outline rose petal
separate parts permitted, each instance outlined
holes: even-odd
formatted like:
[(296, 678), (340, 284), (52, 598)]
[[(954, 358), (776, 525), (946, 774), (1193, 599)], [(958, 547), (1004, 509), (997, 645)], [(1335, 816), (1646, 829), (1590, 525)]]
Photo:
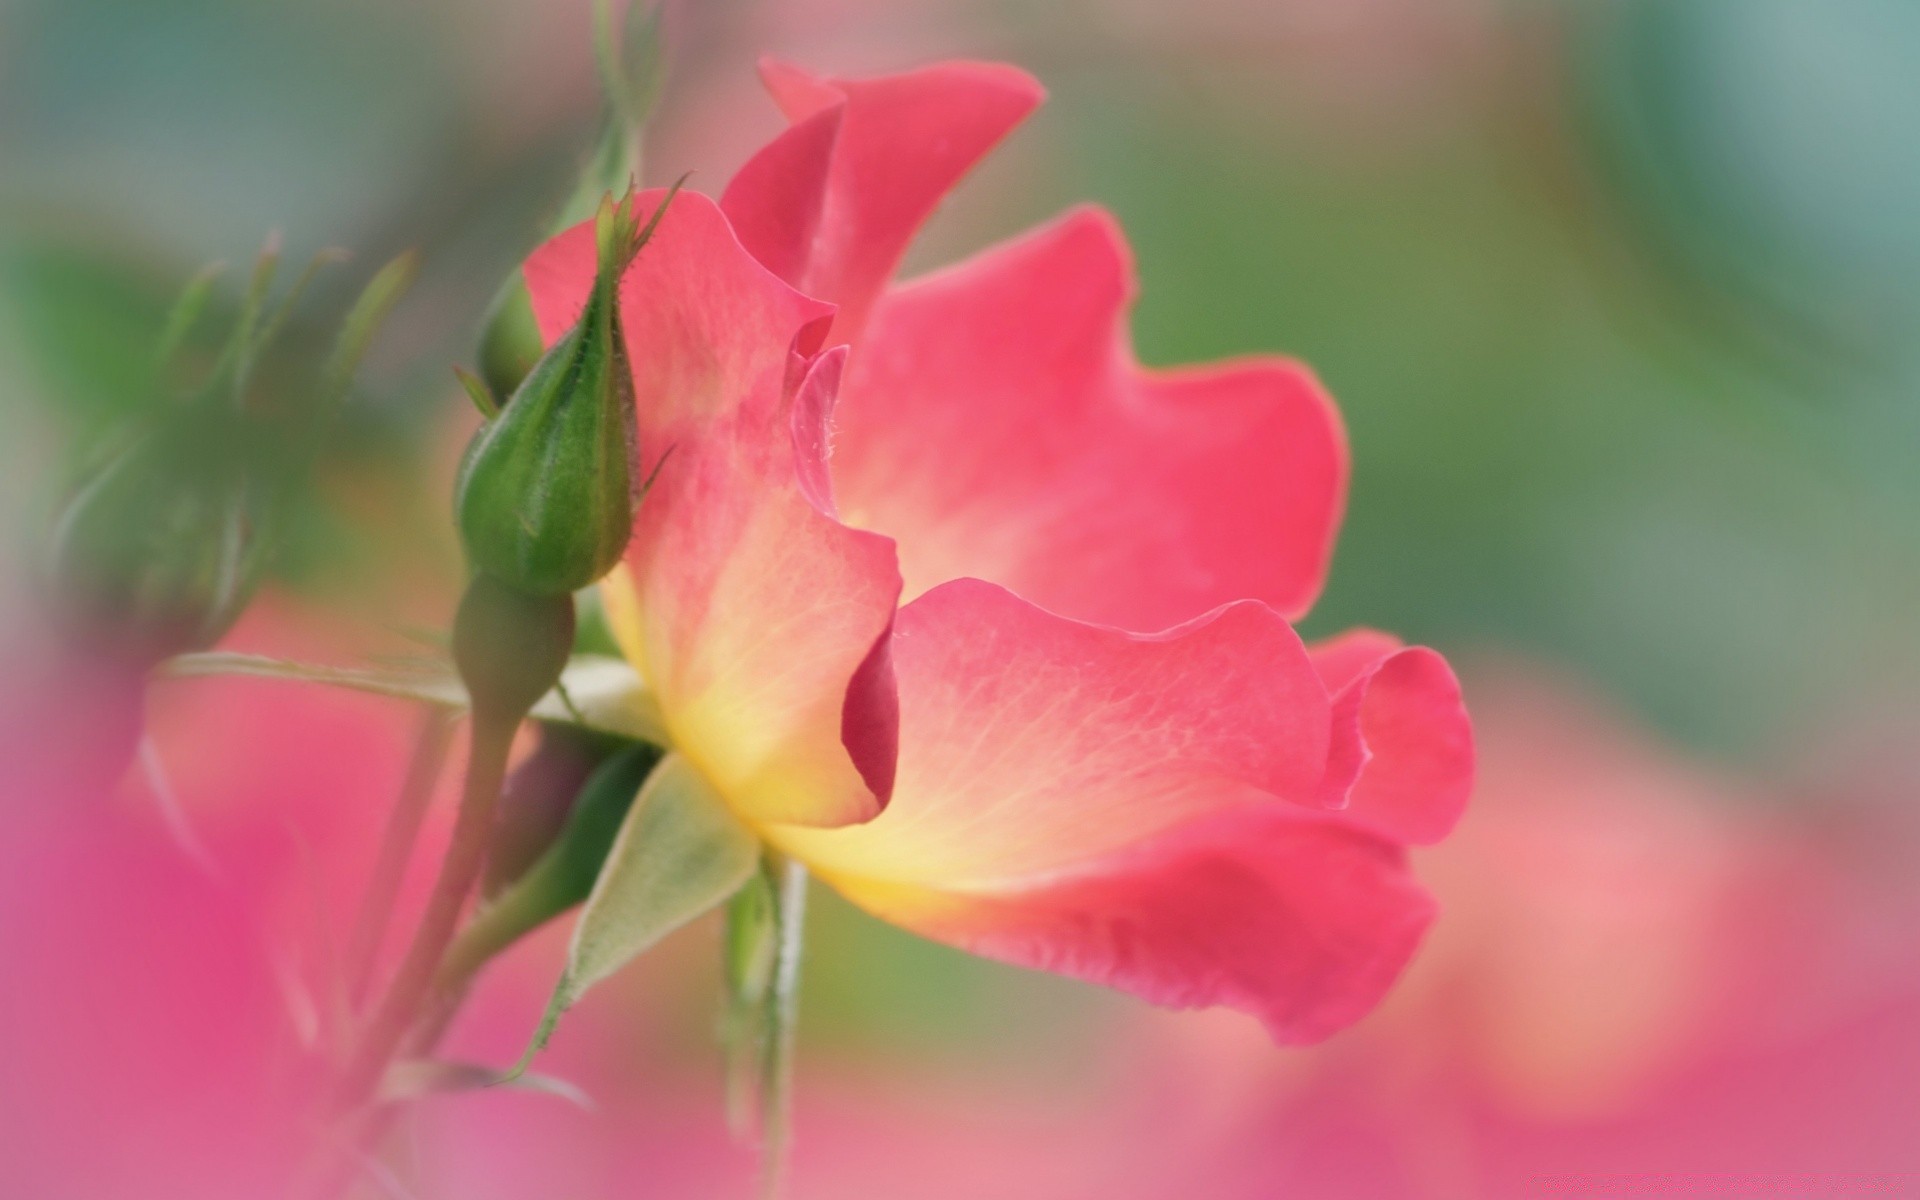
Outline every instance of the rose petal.
[(1201, 816), (1236, 806), (1312, 803), (1326, 762), (1329, 712), (1325, 693), (1291, 627), (1253, 601), (1229, 606), (1165, 634), (1143, 635), (1056, 618), (991, 583), (961, 579), (934, 590), (901, 611), (893, 650), (902, 706), (899, 774), (890, 811), (860, 828), (819, 831), (769, 830), (774, 839), (823, 873), (944, 886), (996, 885), (1071, 870)]
[(1143, 371), (1132, 358), (1124, 315), (1135, 289), (1130, 258), (1118, 228), (1106, 213), (1088, 208), (886, 295), (853, 362), (839, 407), (834, 475), (845, 520), (898, 538), (909, 597), (952, 577), (989, 578), (1060, 615), (1144, 630), (1163, 628), (1235, 599), (1258, 598), (1290, 617), (1307, 611), (1322, 585), (1344, 500), (1348, 458), (1337, 413), (1308, 369), (1285, 359), (1261, 358), (1168, 372)]
[[(845, 354), (799, 359), (831, 309), (780, 282), (746, 253), (711, 200), (682, 192), (622, 282), (621, 315), (634, 366), (640, 475), (659, 474), (640, 507), (626, 562), (603, 587), (622, 648), (656, 693), (673, 742), (749, 820), (829, 825), (865, 819), (884, 806), (893, 771), (892, 687), (885, 656), (900, 581), (888, 539), (850, 529), (835, 520), (822, 487), (824, 439), (807, 431), (823, 426)], [(559, 236), (530, 258), (525, 271), (543, 333), (551, 340), (579, 310), (592, 276), (592, 231), (584, 225)], [(644, 212), (663, 198), (653, 191), (638, 200)]]
[(1457, 680), (1442, 656), (1424, 647), (1402, 648), (1396, 638), (1370, 630), (1356, 630), (1310, 648), (1314, 664), (1334, 695), (1333, 744), (1321, 800), (1329, 807), (1345, 807), (1352, 819), (1408, 844), (1429, 845), (1446, 838), (1464, 811), (1473, 785), (1475, 758), (1471, 725)]
[(743, 245), (769, 270), (795, 286), (805, 283), (814, 252), (830, 184), (832, 165), (844, 114), (844, 103), (837, 103), (798, 121), (766, 146), (742, 167), (722, 194), (721, 206)]
[(1256, 1015), (1280, 1043), (1318, 1042), (1373, 1009), (1405, 966), (1434, 915), (1434, 903), (1408, 872), (1401, 847), (1362, 830), (1287, 806), (1265, 805), (1226, 812), (1061, 879), (995, 890), (938, 890), (861, 882), (845, 887), (849, 898), (887, 920), (983, 956), (1112, 986), (1168, 1007), (1228, 1006)]
[(1261, 604), (1243, 601), (1161, 635), (1138, 635), (1057, 618), (986, 582), (962, 579), (935, 589), (901, 611), (895, 648), (902, 706), (900, 777), (891, 808), (865, 826), (828, 830), (768, 829), (776, 844), (806, 861), (857, 904), (892, 922), (983, 955), (1116, 986), (1167, 1006), (1226, 1004), (1254, 1013), (1283, 1041), (1315, 1041), (1368, 1011), (1403, 966), (1432, 914), (1431, 900), (1408, 875), (1400, 846), (1339, 816), (1286, 802), (1313, 798), (1327, 754), (1327, 695), (1288, 624)]
[(1001, 63), (947, 62), (906, 73), (864, 80), (826, 79), (769, 59), (761, 67), (768, 89), (795, 125), (745, 166), (724, 194), (723, 208), (743, 229), (743, 241), (789, 283), (840, 306), (831, 334), (834, 342), (853, 342), (919, 226), (956, 182), (1039, 103), (1044, 92), (1032, 77)]

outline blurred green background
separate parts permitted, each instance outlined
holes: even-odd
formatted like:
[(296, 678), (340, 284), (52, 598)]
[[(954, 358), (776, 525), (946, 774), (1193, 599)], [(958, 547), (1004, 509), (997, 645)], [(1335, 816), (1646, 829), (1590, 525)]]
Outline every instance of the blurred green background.
[[(1115, 209), (1135, 242), (1143, 287), (1135, 324), (1140, 357), (1156, 365), (1276, 349), (1310, 361), (1342, 404), (1354, 449), (1353, 499), (1329, 588), (1308, 632), (1373, 624), (1460, 655), (1494, 647), (1573, 667), (1695, 752), (1764, 776), (1807, 741), (1910, 689), (1920, 663), (1920, 394), (1920, 8), (1895, 0), (1513, 0), (1028, 1), (709, 0), (669, 7), (674, 72), (646, 159), (653, 182), (693, 169), (708, 191), (779, 121), (751, 77), (763, 49), (827, 70), (880, 71), (946, 56), (1007, 57), (1041, 76), (1053, 99), (935, 220), (913, 261), (944, 262), (1084, 197)], [(246, 263), (270, 229), (284, 230), (291, 259), (334, 245), (355, 257), (325, 274), (303, 311), (323, 331), (378, 263), (407, 246), (423, 252), (423, 275), (382, 338), (322, 472), (355, 486), (321, 490), (280, 564), (295, 586), (338, 594), (402, 556), (456, 568), (439, 482), (463, 405), (447, 366), (469, 361), (483, 308), (570, 181), (597, 119), (585, 1), (0, 0), (0, 509), (12, 544), (28, 544), (70, 449), (134, 404), (169, 295), (203, 261)], [(900, 1046), (963, 1045), (1018, 1006), (1031, 1038), (1058, 1037), (1085, 993), (1068, 985), (986, 967), (839, 913), (829, 900), (808, 1001), (814, 1029)], [(322, 342), (293, 331), (289, 366)]]

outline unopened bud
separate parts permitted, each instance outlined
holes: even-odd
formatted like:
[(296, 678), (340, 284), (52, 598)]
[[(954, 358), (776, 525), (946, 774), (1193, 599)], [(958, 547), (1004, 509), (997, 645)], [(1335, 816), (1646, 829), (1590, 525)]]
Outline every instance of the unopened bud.
[(598, 261), (594, 287), (578, 322), (544, 354), (497, 416), (478, 433), (463, 465), (456, 495), (457, 519), (467, 551), (475, 567), (525, 592), (540, 595), (568, 594), (598, 580), (621, 558), (631, 532), (633, 505), (631, 480), (633, 384), (617, 306), (620, 278), (654, 226), (640, 230), (630, 206), (607, 199), (597, 219)]
[(541, 359), (543, 347), (529, 292), (522, 273), (516, 269), (489, 309), (479, 348), (479, 374), (496, 397), (508, 397), (515, 393)]
[(259, 580), (262, 558), (244, 472), (183, 436), (146, 434), (106, 461), (71, 497), (52, 532), (49, 560), (52, 594), (58, 617), (77, 636), (149, 660), (207, 647), (222, 636), (241, 612)]
[(241, 614), (265, 572), (270, 541), (315, 457), (327, 419), (343, 400), (374, 334), (414, 277), (415, 259), (404, 254), (378, 271), (349, 309), (330, 357), (312, 376), (288, 371), (275, 384), (288, 392), (261, 404), (248, 382), (294, 313), (308, 284), (339, 252), (322, 251), (274, 304), (268, 301), (281, 254), (274, 236), (257, 259), (231, 327), (204, 373), (187, 380), (187, 349), (210, 304), (220, 268), (206, 268), (189, 281), (167, 319), (156, 354), (151, 402), (135, 426), (114, 431), (60, 510), (50, 536), (46, 559), (55, 618), (80, 640), (147, 665), (170, 655), (206, 648), (221, 637)]

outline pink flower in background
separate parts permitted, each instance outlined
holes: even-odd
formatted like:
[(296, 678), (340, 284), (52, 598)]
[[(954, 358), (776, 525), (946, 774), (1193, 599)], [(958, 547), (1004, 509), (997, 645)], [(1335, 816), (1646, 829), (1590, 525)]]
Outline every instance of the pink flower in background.
[[(645, 468), (665, 463), (607, 601), (627, 653), (650, 686), (679, 761), (756, 834), (886, 920), (986, 955), (1110, 984), (1170, 1006), (1226, 1004), (1256, 1014), (1280, 1040), (1313, 1041), (1362, 1016), (1388, 988), (1432, 918), (1432, 902), (1408, 871), (1404, 847), (1443, 838), (1465, 802), (1472, 747), (1456, 684), (1439, 656), (1366, 631), (1308, 648), (1290, 627), (1318, 593), (1344, 497), (1346, 454), (1333, 406), (1297, 363), (1268, 358), (1162, 373), (1138, 366), (1125, 337), (1132, 268), (1111, 218), (1087, 209), (939, 276), (894, 287), (890, 274), (918, 223), (963, 172), (1039, 99), (1033, 82), (1008, 68), (958, 65), (857, 85), (772, 73), (800, 120), (747, 168), (722, 202), (682, 196), (624, 284)], [(10, 1033), (0, 1172), (35, 1195), (150, 1198), (282, 1195), (322, 1142), (321, 1093), (362, 1007), (352, 940), (415, 718), (393, 703), (257, 680), (153, 685), (130, 674), (70, 683), (72, 697), (9, 689), (6, 708), (32, 714), (8, 744), (10, 780), (0, 926), (12, 983), (0, 1003)], [(281, 602), (265, 602), (224, 645), (301, 660), (368, 659), (332, 636), (314, 641)], [(577, 301), (579, 232), (545, 248), (526, 269), (550, 331)], [(585, 1072), (597, 1091), (676, 1137), (665, 1103)], [(167, 782), (109, 783), (143, 731)], [(567, 1111), (556, 1144), (534, 1133), (510, 1150), (537, 1162), (582, 1133)], [(488, 1111), (526, 1100), (493, 1092), (452, 1125), (468, 1144)], [(827, 1135), (816, 1152), (866, 1170), (855, 1142)], [(418, 864), (395, 905), (401, 927), (426, 885)], [(831, 1128), (856, 1129), (864, 1107), (852, 1100)], [(453, 1164), (454, 1194), (485, 1193)]]
[[(207, 9), (122, 29), (50, 3), (28, 31), (46, 119), (28, 122), (0, 253), (0, 869), (0, 1200), (500, 1200), (758, 1196), (799, 1200), (1513, 1200), (1544, 1195), (1920, 1195), (1920, 807), (1900, 586), (1917, 572), (1898, 498), (1872, 486), (1885, 404), (1810, 442), (1760, 411), (1859, 339), (1759, 355), (1743, 306), (1602, 260), (1694, 246), (1599, 221), (1587, 175), (1635, 147), (1612, 135), (1712, 115), (1715, 89), (1635, 87), (1666, 26), (1468, 0), (1127, 0), (1051, 6), (956, 0), (612, 0), (318, 24), (291, 10), (209, 42)], [(212, 141), (208, 113), (284, 125), (251, 101), (263, 77), (141, 47), (208, 48), (301, 77), (370, 39), (392, 50), (340, 89), (295, 89), (329, 120), (283, 131), (280, 158), (332, 163), (333, 199), (294, 207), (252, 138), (225, 164), (127, 148)], [(1678, 746), (1569, 678), (1504, 650), (1582, 661), (1706, 745)], [(237, 218), (209, 226), (93, 186), (115, 166)], [(1463, 664), (1344, 620), (1380, 600), (1408, 636), (1489, 639)], [(1662, 355), (1613, 318), (1647, 301), (1676, 318)], [(106, 38), (112, 58), (147, 65), (117, 99), (82, 68)], [(1244, 354), (1200, 363), (1154, 356), (1179, 330)], [(251, 267), (192, 266), (274, 227)], [(1804, 62), (1760, 62), (1790, 116)], [(70, 148), (134, 99), (132, 137)], [(413, 250), (381, 268), (306, 247)], [(639, 167), (706, 191), (631, 192)], [(375, 169), (403, 142), (428, 174)]]
[[(1905, 1081), (1920, 1058), (1920, 981), (1909, 937), (1884, 938), (1890, 896), (1914, 910), (1911, 880), (1863, 880), (1856, 851), (1888, 852), (1910, 841), (1829, 846), (1818, 819), (1751, 809), (1750, 787), (1679, 760), (1572, 696), (1501, 672), (1474, 678), (1485, 780), (1472, 822), (1425, 863), (1450, 916), (1388, 1005), (1364, 1026), (1306, 1055), (1274, 1055), (1244, 1023), (1092, 1010), (1094, 1061), (1046, 1054), (1051, 1071), (1010, 1076), (923, 1061), (864, 1066), (843, 1047), (808, 1060), (795, 1196), (863, 1195), (1073, 1197), (1174, 1200), (1199, 1190), (1231, 1200), (1298, 1191), (1325, 1197), (1527, 1196), (1534, 1176), (1575, 1171), (1878, 1172), (1902, 1188), (1914, 1174)], [(276, 682), (169, 684), (156, 705), (156, 732), (183, 803), (229, 882), (212, 883), (141, 806), (35, 815), (31, 836), (10, 840), (0, 934), (9, 955), (9, 1058), (0, 1159), (24, 1195), (142, 1198), (272, 1196), (306, 1144), (299, 1121), (301, 1036), (268, 952), (290, 961), (313, 1000), (325, 1000), (328, 962), (372, 858), (382, 808), (405, 764), (403, 709), (391, 702)], [(637, 1178), (665, 1194), (720, 1194), (751, 1179), (752, 1153), (727, 1141), (705, 1029), (712, 967), (706, 936), (684, 939), (579, 1008), (541, 1068), (586, 1087), (595, 1110), (504, 1089), (419, 1104), (415, 1195), (484, 1200), (550, 1189), (585, 1198), (629, 1195)], [(518, 1050), (560, 951), (558, 927), (502, 963), (464, 1025), (456, 1057), (492, 1061)], [(238, 644), (311, 654), (251, 622)], [(47, 909), (48, 891), (85, 899)], [(926, 1162), (960, 1164), (929, 1179)]]
[[(1128, 1040), (1146, 1047), (1132, 1092), (1163, 1097), (1146, 1121), (1181, 1160), (1210, 1164), (1190, 1188), (1234, 1200), (1289, 1194), (1376, 1200), (1576, 1194), (1879, 1195), (1920, 1195), (1920, 1152), (1911, 1136), (1913, 1071), (1920, 1066), (1920, 956), (1910, 930), (1919, 891), (1908, 871), (1876, 878), (1871, 858), (1885, 852), (1911, 863), (1913, 839), (1897, 812), (1874, 817), (1875, 846), (1828, 837), (1834, 793), (1818, 784), (1816, 809), (1770, 808), (1760, 787), (1679, 756), (1567, 681), (1508, 663), (1472, 672), (1481, 772), (1472, 821), (1424, 862), (1448, 916), (1392, 998), (1361, 1029), (1304, 1055), (1274, 1059), (1230, 1023), (1141, 1021)], [(1542, 1181), (1573, 1180), (1558, 1194)]]
[[(959, 63), (881, 79), (831, 82), (773, 65), (766, 79), (794, 125), (744, 167), (719, 202), (682, 194), (624, 281), (621, 305), (635, 372), (641, 472), (661, 471), (639, 514), (625, 566), (603, 589), (624, 651), (649, 685), (677, 754), (736, 816), (864, 908), (916, 931), (997, 958), (1111, 984), (1175, 1007), (1224, 1003), (1257, 1014), (1280, 1040), (1313, 1041), (1360, 1017), (1384, 994), (1432, 918), (1431, 902), (1408, 872), (1403, 847), (1443, 838), (1465, 803), (1473, 752), (1455, 680), (1439, 656), (1366, 631), (1308, 649), (1289, 626), (1319, 592), (1343, 500), (1347, 457), (1334, 408), (1304, 367), (1272, 357), (1159, 373), (1134, 363), (1124, 331), (1132, 268), (1111, 217), (1084, 209), (958, 266), (904, 285), (889, 282), (909, 239), (947, 190), (1041, 99), (1034, 81), (1009, 67)], [(576, 318), (595, 269), (591, 230), (580, 227), (538, 250), (525, 272), (549, 340)]]
[[(1634, 1176), (1655, 1196), (1720, 1186), (1726, 1194), (1762, 1194), (1761, 1175), (1845, 1194), (1908, 1196), (1920, 1185), (1920, 1160), (1910, 1138), (1912, 1072), (1920, 1061), (1920, 961), (1908, 930), (1920, 892), (1906, 874), (1865, 870), (1874, 854), (1909, 863), (1914, 842), (1895, 811), (1872, 819), (1875, 838), (1831, 839), (1832, 781), (1812, 780), (1813, 810), (1764, 808), (1753, 783), (1685, 759), (1563, 680), (1504, 664), (1472, 673), (1483, 776), (1472, 819), (1444, 846), (1421, 856), (1448, 916), (1390, 1000), (1364, 1024), (1314, 1049), (1276, 1055), (1246, 1022), (1228, 1016), (1176, 1017), (1118, 1006), (1080, 1010), (1085, 1045), (1036, 1049), (1017, 1071), (989, 1051), (867, 1066), (844, 1045), (808, 1061), (794, 1195), (964, 1197), (1268, 1200), (1277, 1195), (1384, 1200), (1542, 1195), (1544, 1178)], [(751, 1174), (745, 1154), (724, 1144), (717, 1117), (691, 1118), (671, 1099), (712, 1084), (696, 1063), (673, 1075), (664, 1005), (623, 995), (564, 1032), (547, 1067), (587, 1084), (608, 1111), (591, 1116), (543, 1105), (533, 1119), (551, 1134), (515, 1140), (538, 1100), (476, 1116), (462, 1099), (426, 1117), (431, 1159), (470, 1183), (455, 1195), (506, 1198), (559, 1178), (581, 1196), (614, 1196), (640, 1170), (667, 1191), (707, 1195)], [(516, 1004), (497, 1013), (496, 1052), (511, 1052), (547, 978), (534, 970)], [(646, 1010), (648, 1079), (616, 1087), (610, 1068), (639, 1035), (627, 1013)], [(1029, 1015), (1002, 996), (984, 1024)], [(1661, 1171), (1694, 1180), (1654, 1190)]]
[[(312, 1148), (310, 1104), (323, 1075), (319, 1048), (337, 1035), (348, 937), (388, 806), (401, 786), (413, 713), (393, 701), (257, 679), (158, 683), (145, 707), (167, 794), (137, 771), (114, 792), (91, 789), (65, 771), (66, 790), (9, 791), (0, 805), (0, 950), (6, 965), (0, 1005), (7, 1073), (0, 1090), (0, 1170), (8, 1194), (54, 1200), (241, 1200), (286, 1194), (292, 1173)], [(234, 647), (306, 656), (343, 652), (288, 605), (271, 598), (257, 606), (228, 641)], [(120, 731), (104, 726), (71, 728), (63, 742), (36, 747), (44, 762), (71, 762), (114, 750)], [(401, 898), (417, 902), (418, 880)]]

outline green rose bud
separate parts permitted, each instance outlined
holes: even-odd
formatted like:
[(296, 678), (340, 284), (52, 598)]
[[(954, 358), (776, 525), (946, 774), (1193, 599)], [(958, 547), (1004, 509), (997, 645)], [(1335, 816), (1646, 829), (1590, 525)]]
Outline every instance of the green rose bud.
[[(340, 254), (323, 250), (274, 305), (267, 302), (280, 259), (276, 238), (259, 255), (227, 335), (213, 346), (192, 337), (213, 300), (220, 267), (205, 268), (187, 284), (165, 322), (141, 419), (115, 431), (83, 460), (88, 464), (57, 511), (45, 558), (56, 619), (77, 640), (146, 662), (210, 646), (233, 624), (262, 580), (272, 541), (314, 461), (328, 419), (338, 410), (373, 336), (414, 277), (415, 256), (404, 254), (378, 271), (349, 309), (325, 364), (280, 371), (269, 396), (255, 395), (251, 380), (318, 270)], [(202, 350), (212, 366), (197, 374), (188, 370), (190, 348)]]
[(479, 374), (495, 396), (512, 396), (540, 362), (544, 349), (522, 272), (516, 269), (490, 307), (479, 347)]
[[(625, 186), (641, 172), (638, 152), (641, 133), (665, 83), (667, 60), (662, 46), (660, 6), (634, 3), (617, 19), (607, 0), (595, 0), (595, 52), (607, 111), (598, 138), (570, 193), (559, 206), (548, 233), (559, 232), (595, 215), (602, 197)], [(485, 318), (479, 350), (479, 374), (495, 396), (512, 396), (539, 361), (544, 349), (523, 274), (516, 269), (493, 301)]]
[(110, 458), (75, 492), (60, 515), (51, 539), (49, 564), (55, 611), (76, 637), (97, 643), (106, 641), (144, 661), (207, 647), (224, 634), (245, 606), (261, 575), (258, 504), (233, 458), (224, 458), (182, 431), (165, 429), (142, 436)]
[(596, 221), (598, 264), (593, 290), (578, 322), (541, 357), (496, 418), (483, 427), (469, 448), (456, 491), (456, 514), (464, 543), (475, 568), (535, 596), (568, 594), (598, 580), (620, 559), (630, 535), (634, 502), (631, 476), (633, 404), (632, 378), (618, 311), (619, 280), (665, 210), (665, 200), (645, 229), (639, 229), (630, 202), (616, 204), (608, 197)]

